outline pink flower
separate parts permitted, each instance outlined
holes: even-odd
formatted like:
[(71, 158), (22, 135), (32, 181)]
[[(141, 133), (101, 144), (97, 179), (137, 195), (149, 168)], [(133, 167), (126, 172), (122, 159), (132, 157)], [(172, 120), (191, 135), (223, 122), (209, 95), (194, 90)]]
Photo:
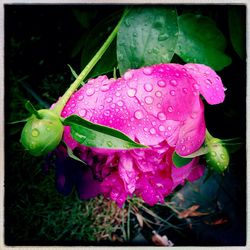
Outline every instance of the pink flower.
[(203, 173), (204, 168), (198, 162), (198, 157), (187, 165), (179, 169), (174, 166), (171, 159), (174, 151), (183, 156), (188, 155), (200, 148), (205, 138), (204, 106), (200, 98), (200, 93), (210, 105), (223, 102), (225, 95), (221, 80), (213, 70), (205, 65), (193, 64), (180, 65), (176, 64), (161, 64), (134, 70), (129, 70), (119, 79), (108, 79), (105, 75), (91, 80), (79, 90), (73, 94), (62, 112), (62, 116), (66, 117), (72, 114), (76, 114), (95, 123), (108, 126), (122, 131), (132, 139), (150, 147), (146, 149), (124, 150), (114, 150), (93, 148), (89, 149), (73, 140), (68, 127), (65, 128), (64, 137), (65, 142), (73, 149), (77, 147), (82, 152), (81, 157), (94, 169), (95, 173), (102, 182), (101, 186), (105, 196), (110, 197), (121, 206), (128, 196), (135, 194), (143, 198), (148, 204), (152, 205), (158, 202), (163, 202), (164, 198), (178, 185), (184, 183), (185, 179), (192, 181), (200, 177)]

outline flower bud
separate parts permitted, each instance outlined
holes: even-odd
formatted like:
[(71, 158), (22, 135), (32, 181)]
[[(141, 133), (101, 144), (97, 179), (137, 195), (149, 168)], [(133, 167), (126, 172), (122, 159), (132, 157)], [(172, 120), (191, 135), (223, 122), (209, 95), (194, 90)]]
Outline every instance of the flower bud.
[(38, 111), (38, 116), (34, 114), (30, 117), (23, 129), (22, 132), (20, 141), (25, 148), (31, 155), (38, 156), (44, 155), (53, 150), (57, 147), (60, 142), (62, 138), (63, 130), (64, 128), (60, 120), (60, 117), (51, 110), (43, 109)]
[(229, 155), (227, 150), (223, 145), (221, 140), (217, 138), (213, 138), (211, 139), (206, 141), (209, 152), (206, 155), (206, 159), (209, 166), (216, 171), (220, 173), (224, 172), (227, 168), (229, 164)]

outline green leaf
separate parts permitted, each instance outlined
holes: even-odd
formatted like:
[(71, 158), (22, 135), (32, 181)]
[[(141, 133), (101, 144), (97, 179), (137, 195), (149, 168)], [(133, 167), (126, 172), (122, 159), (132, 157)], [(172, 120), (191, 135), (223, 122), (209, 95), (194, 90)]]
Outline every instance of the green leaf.
[(224, 53), (226, 45), (226, 41), (221, 31), (218, 30), (215, 23), (209, 18), (201, 15), (185, 14), (178, 17), (179, 30), (179, 34), (178, 43), (175, 53), (179, 56), (186, 62), (191, 62), (205, 64), (217, 71), (221, 70), (225, 67), (231, 64), (231, 58)]
[(186, 158), (179, 156), (175, 151), (172, 156), (172, 159), (174, 164), (177, 168), (182, 167), (186, 165), (192, 161), (194, 159), (192, 158)]
[(174, 50), (177, 43), (178, 34), (177, 17), (175, 8), (169, 7), (135, 7), (130, 10), (122, 22), (117, 35), (117, 57), (119, 69), (121, 74), (132, 68), (139, 68), (139, 67), (162, 63), (169, 63), (174, 55)]
[(242, 59), (244, 59), (246, 54), (246, 35), (245, 37), (246, 31), (246, 10), (245, 6), (228, 6), (229, 10), (228, 11), (228, 16), (230, 37), (233, 47), (236, 52), (241, 58)]
[(137, 143), (132, 140), (127, 136), (118, 130), (92, 123), (76, 115), (72, 115), (63, 120), (63, 125), (70, 126), (71, 130), (71, 134), (74, 139), (85, 146), (92, 147), (100, 148), (119, 149), (147, 148), (145, 146)]

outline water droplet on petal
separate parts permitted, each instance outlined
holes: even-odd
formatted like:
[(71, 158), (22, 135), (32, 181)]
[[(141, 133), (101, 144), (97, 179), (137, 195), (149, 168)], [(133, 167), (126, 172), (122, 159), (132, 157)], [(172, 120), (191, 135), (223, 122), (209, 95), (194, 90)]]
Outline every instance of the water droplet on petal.
[(122, 94), (120, 92), (116, 92), (115, 95), (116, 96), (118, 97)]
[(178, 84), (179, 83), (175, 80), (170, 80), (170, 84), (173, 86), (177, 86)]
[(83, 99), (83, 95), (79, 95), (81, 96), (78, 96), (78, 100), (81, 101)]
[(124, 101), (118, 101), (117, 104), (119, 107), (122, 107), (124, 103), (122, 102)]
[(79, 115), (82, 117), (84, 117), (86, 115), (87, 111), (86, 109), (82, 109), (79, 111)]
[(165, 87), (166, 86), (166, 82), (162, 80), (161, 80), (157, 82), (158, 86), (161, 87)]
[(206, 79), (206, 83), (210, 85), (212, 85), (213, 84), (211, 80), (210, 79)]
[(173, 127), (169, 126), (167, 128), (169, 131), (173, 129), (171, 128)]
[(144, 88), (147, 92), (151, 92), (153, 89), (153, 88), (152, 84), (148, 83), (147, 82), (144, 86)]
[(149, 96), (146, 96), (148, 97), (144, 97), (146, 98), (144, 99), (146, 104), (152, 104), (154, 100), (153, 97)]
[(109, 97), (106, 99), (107, 103), (111, 103), (113, 99), (111, 98), (113, 97)]
[(100, 89), (101, 89), (101, 91), (105, 92), (109, 90), (110, 89), (110, 85), (108, 84), (104, 84), (106, 85), (102, 85)]
[(169, 111), (167, 112), (171, 112), (169, 113), (173, 112), (173, 107), (171, 106), (169, 106), (167, 110)]
[(38, 129), (32, 129), (32, 136), (35, 137), (39, 136), (40, 132), (39, 133)]
[(157, 97), (161, 97), (162, 96), (162, 92), (158, 91), (156, 91), (155, 94)]
[(163, 132), (164, 130), (165, 132), (165, 127), (162, 125), (159, 126), (159, 131)]
[(184, 151), (186, 148), (186, 146), (182, 146), (181, 150)]
[(196, 91), (197, 90), (199, 89), (199, 85), (195, 83), (194, 85), (193, 83), (193, 87)]
[(112, 147), (113, 145), (114, 144), (110, 141), (107, 141), (107, 145), (108, 147)]
[(184, 94), (187, 94), (188, 92), (187, 88), (183, 88), (182, 90)]
[(195, 112), (194, 111), (191, 115), (192, 120), (193, 119), (197, 118), (197, 113)]
[(86, 91), (86, 95), (91, 96), (95, 93), (95, 89), (91, 88), (88, 88)]
[(145, 127), (142, 129), (146, 132), (149, 130), (147, 129), (149, 128)]
[(166, 115), (164, 113), (160, 112), (159, 112), (157, 116), (159, 119), (159, 120), (163, 121), (166, 120)]
[(104, 113), (105, 116), (109, 116), (110, 114), (110, 110), (105, 110)]
[(125, 80), (129, 80), (132, 79), (133, 75), (134, 74), (130, 71), (129, 71), (124, 74), (124, 78)]
[(175, 96), (175, 91), (173, 90), (171, 90), (170, 93), (171, 96)]
[(102, 105), (100, 105), (99, 108), (101, 110), (105, 107)]
[(135, 111), (134, 115), (136, 119), (142, 119), (144, 116), (142, 111), (140, 110), (136, 110), (138, 111)]
[(156, 132), (155, 128), (150, 128), (149, 132), (153, 135), (153, 134), (157, 133)]
[(151, 75), (152, 73), (152, 68), (150, 67), (145, 68), (143, 69), (143, 73), (146, 75)]

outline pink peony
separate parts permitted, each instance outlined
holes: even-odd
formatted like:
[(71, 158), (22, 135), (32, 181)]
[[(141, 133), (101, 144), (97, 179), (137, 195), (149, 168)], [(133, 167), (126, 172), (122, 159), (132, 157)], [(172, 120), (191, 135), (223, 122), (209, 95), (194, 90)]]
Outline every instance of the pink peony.
[(221, 80), (213, 70), (205, 65), (193, 64), (180, 65), (176, 64), (161, 64), (128, 71), (119, 79), (109, 79), (105, 76), (100, 76), (96, 79), (92, 79), (79, 90), (73, 94), (61, 113), (63, 117), (76, 114), (90, 121), (117, 129), (128, 135), (132, 139), (150, 147), (146, 149), (118, 150), (88, 148), (73, 140), (70, 134), (69, 127), (65, 127), (64, 140), (72, 149), (78, 148), (81, 153), (81, 158), (92, 167), (96, 177), (101, 181), (101, 190), (104, 195), (116, 201), (119, 206), (123, 204), (128, 196), (136, 195), (143, 198), (145, 202), (151, 205), (164, 201), (164, 197), (171, 193), (177, 185), (184, 184), (185, 180), (194, 181), (204, 173), (204, 167), (200, 165), (197, 158), (182, 168), (176, 168), (172, 162), (172, 155), (174, 151), (183, 156), (188, 155), (198, 150), (203, 143), (205, 138), (204, 106), (200, 97), (200, 93), (209, 104), (217, 104), (223, 102), (225, 95)]

